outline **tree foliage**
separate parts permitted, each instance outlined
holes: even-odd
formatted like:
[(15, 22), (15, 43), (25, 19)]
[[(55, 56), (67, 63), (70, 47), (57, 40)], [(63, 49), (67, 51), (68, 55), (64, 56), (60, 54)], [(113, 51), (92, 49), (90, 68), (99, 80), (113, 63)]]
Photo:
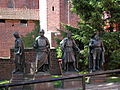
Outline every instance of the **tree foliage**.
[(34, 21), (35, 25), (35, 28), (31, 31), (33, 32), (30, 32), (24, 36), (22, 36), (22, 38), (24, 42), (25, 47), (29, 48), (33, 46), (33, 42), (34, 42), (36, 37), (38, 36), (40, 27), (39, 25), (39, 21)]
[[(88, 63), (88, 49), (89, 51), (88, 44), (90, 39), (94, 32), (99, 31), (102, 39), (104, 43), (106, 51), (105, 54), (105, 56), (107, 64), (107, 69), (110, 69), (119, 68), (120, 62), (120, 39), (119, 41), (120, 35), (120, 31), (116, 32), (108, 32), (104, 31), (104, 27), (103, 29), (105, 22), (104, 24), (104, 19), (101, 17), (105, 16), (103, 14), (104, 11), (109, 11), (111, 15), (112, 16), (106, 19), (110, 21), (110, 22), (119, 23), (120, 19), (120, 1), (118, 0), (71, 0), (71, 7), (72, 5), (71, 11), (72, 11), (77, 14), (80, 18), (78, 25), (79, 25), (79, 28), (75, 28), (68, 25), (64, 25), (64, 27), (68, 30), (69, 30), (74, 34), (73, 38), (80, 42), (84, 45), (84, 48), (82, 48), (81, 53), (83, 56), (83, 58), (79, 60), (85, 65), (89, 64)], [(111, 63), (116, 62), (119, 64), (115, 66)], [(111, 68), (108, 66), (111, 65), (112, 64), (113, 67)]]
[(100, 28), (96, 26), (100, 25), (104, 25), (103, 24), (102, 22), (104, 21), (100, 18), (103, 16), (103, 11), (110, 11), (111, 17), (112, 15), (111, 20), (112, 20), (116, 22), (119, 22), (120, 20), (120, 12), (119, 14), (120, 10), (120, 0), (71, 0), (72, 5), (72, 9), (71, 10), (80, 16), (81, 20), (81, 21), (85, 22), (92, 23), (92, 26), (95, 28)]

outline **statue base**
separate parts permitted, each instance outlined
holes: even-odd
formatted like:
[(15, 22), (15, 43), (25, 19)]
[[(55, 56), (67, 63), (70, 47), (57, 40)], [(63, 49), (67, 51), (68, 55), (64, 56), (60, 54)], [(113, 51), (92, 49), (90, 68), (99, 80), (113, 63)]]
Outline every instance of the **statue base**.
[[(77, 79), (73, 79), (63, 80), (63, 88), (80, 88), (82, 85), (82, 79), (80, 78), (75, 78)], [(66, 72), (62, 74), (64, 75), (62, 76), (67, 76), (67, 77), (71, 76), (75, 76), (80, 74), (76, 72)]]
[[(54, 90), (54, 86), (53, 86), (52, 82), (45, 82), (47, 83), (42, 83), (34, 84), (34, 90)], [(34, 77), (34, 80), (40, 79), (51, 78), (51, 75), (48, 73), (42, 72), (37, 73)]]
[(90, 83), (102, 83), (106, 81), (107, 77), (107, 75), (105, 74), (101, 75), (91, 76), (90, 79)]
[[(10, 81), (12, 83), (23, 82), (24, 80), (24, 74), (22, 73), (14, 73), (16, 74), (12, 74), (12, 77)], [(10, 90), (22, 90), (23, 88), (23, 86), (14, 86), (16, 87), (11, 87)]]
[[(32, 80), (33, 79), (33, 75), (29, 74), (17, 73), (13, 74), (12, 73), (12, 77), (10, 81), (12, 83), (24, 82), (25, 81)], [(10, 90), (33, 90), (33, 86), (35, 85), (31, 84), (30, 85), (16, 86), (10, 88)]]

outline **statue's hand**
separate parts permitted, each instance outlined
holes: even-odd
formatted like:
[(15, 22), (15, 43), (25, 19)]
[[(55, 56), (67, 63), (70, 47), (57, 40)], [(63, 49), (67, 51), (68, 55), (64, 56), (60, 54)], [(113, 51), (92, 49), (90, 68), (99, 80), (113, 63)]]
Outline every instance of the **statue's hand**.
[(48, 53), (50, 53), (50, 48), (47, 49)]
[(38, 44), (37, 41), (33, 43), (33, 48), (36, 49), (38, 48)]
[(80, 49), (78, 47), (77, 52), (80, 53)]
[(15, 57), (13, 60), (15, 64)]
[(18, 52), (14, 53), (17, 55), (20, 55), (20, 53)]
[(105, 52), (105, 48), (102, 48), (102, 51)]

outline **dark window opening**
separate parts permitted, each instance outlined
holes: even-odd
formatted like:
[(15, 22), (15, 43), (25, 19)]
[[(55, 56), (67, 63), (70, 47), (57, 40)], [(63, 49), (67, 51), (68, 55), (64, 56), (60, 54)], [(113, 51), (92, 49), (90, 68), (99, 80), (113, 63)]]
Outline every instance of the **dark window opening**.
[(11, 25), (14, 26), (14, 24)]
[(15, 4), (14, 0), (8, 0), (8, 2), (7, 7), (10, 8), (15, 8)]
[(25, 20), (20, 20), (20, 24), (22, 25), (26, 25), (27, 27), (27, 22), (29, 21)]
[(0, 19), (0, 23), (5, 23), (5, 20), (4, 19)]
[(52, 6), (52, 11), (54, 11), (54, 6)]

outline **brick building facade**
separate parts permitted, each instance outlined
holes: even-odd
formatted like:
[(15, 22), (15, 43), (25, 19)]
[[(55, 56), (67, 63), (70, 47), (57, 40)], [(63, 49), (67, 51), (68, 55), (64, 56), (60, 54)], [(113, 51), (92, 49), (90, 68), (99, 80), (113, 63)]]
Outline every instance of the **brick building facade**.
[[(10, 47), (11, 49), (14, 45), (14, 38), (12, 34), (16, 31), (17, 31), (21, 34), (19, 35), (25, 35), (29, 32), (31, 32), (34, 28), (34, 21), (36, 20), (40, 20), (38, 19), (43, 17), (41, 16), (42, 14), (46, 21), (46, 28), (45, 32), (47, 37), (48, 37), (51, 44), (51, 47), (54, 47), (56, 44), (54, 38), (54, 37), (59, 36), (59, 31), (58, 33), (57, 29), (64, 29), (61, 24), (61, 23), (68, 24), (73, 25), (71, 26), (77, 27), (77, 23), (79, 19), (78, 16), (70, 11), (70, 6), (68, 0), (44, 0), (44, 2), (47, 5), (42, 7), (42, 5), (39, 11), (39, 9), (40, 5), (44, 4), (42, 2), (43, 0), (0, 0), (0, 68), (3, 68), (1, 69), (0, 70), (0, 76), (6, 75), (4, 76), (6, 77), (1, 77), (0, 80), (5, 79), (10, 79), (11, 75), (11, 71), (13, 70), (14, 66), (13, 61), (12, 63), (13, 55), (12, 57), (13, 53), (10, 55)], [(26, 56), (26, 60), (30, 61), (28, 60), (34, 58), (35, 58), (33, 54), (35, 52), (27, 50), (26, 52), (28, 52)], [(1, 57), (10, 57), (12, 58), (8, 60), (4, 59), (1, 59)], [(40, 12), (42, 8), (45, 8), (46, 11), (40, 13)], [(53, 59), (53, 64), (56, 65), (55, 59), (54, 61)], [(44, 13), (46, 13), (46, 18), (44, 14)], [(44, 23), (44, 18), (43, 21)], [(41, 19), (40, 22), (42, 21)], [(54, 69), (53, 71), (55, 71)], [(43, 27), (44, 29), (44, 26)]]
[[(41, 19), (40, 22), (45, 21), (46, 26), (45, 31), (46, 34), (45, 34), (48, 38), (51, 44), (51, 48), (52, 47), (56, 46), (56, 43), (54, 39), (55, 36), (59, 36), (57, 29), (63, 29), (61, 23), (68, 24), (69, 24), (76, 27), (77, 26), (78, 16), (74, 14), (70, 11), (70, 6), (68, 0), (44, 0), (44, 2), (41, 0), (0, 0), (0, 57), (9, 57), (10, 55), (10, 48), (12, 48), (14, 44), (14, 38), (12, 34), (13, 34), (13, 32), (17, 31), (21, 34), (19, 35), (25, 35), (29, 32), (30, 32), (34, 29), (34, 25), (35, 25), (33, 21), (35, 20), (39, 20), (39, 18)], [(42, 4), (46, 3), (45, 6)], [(45, 25), (43, 26), (40, 27), (45, 27)], [(46, 12), (46, 16), (45, 18), (45, 14)], [(42, 17), (44, 18), (42, 21)]]
[[(14, 50), (12, 49), (10, 49), (10, 56), (11, 58), (10, 59), (4, 58), (5, 59), (0, 58), (0, 77), (1, 75), (0, 80), (10, 80), (12, 75), (12, 73), (14, 69), (15, 65), (14, 64)], [(50, 52), (51, 52), (50, 55), (51, 53), (50, 60), (50, 73), (53, 75), (57, 75), (61, 74), (60, 71), (59, 65), (57, 60), (55, 59), (57, 59), (56, 56), (56, 50), (55, 49), (51, 49)], [(31, 63), (35, 62), (36, 54), (35, 50), (30, 48), (28, 48), (24, 50), (25, 55), (26, 69), (26, 73), (30, 73), (30, 71)]]
[(35, 25), (33, 21), (35, 20), (39, 20), (39, 15), (38, 11), (39, 13), (38, 7), (39, 3), (38, 5), (38, 0), (0, 0), (0, 57), (9, 57), (10, 55), (10, 47), (11, 49), (14, 45), (14, 38), (12, 34), (16, 31), (17, 31), (21, 34), (19, 35), (24, 35), (33, 30)]

